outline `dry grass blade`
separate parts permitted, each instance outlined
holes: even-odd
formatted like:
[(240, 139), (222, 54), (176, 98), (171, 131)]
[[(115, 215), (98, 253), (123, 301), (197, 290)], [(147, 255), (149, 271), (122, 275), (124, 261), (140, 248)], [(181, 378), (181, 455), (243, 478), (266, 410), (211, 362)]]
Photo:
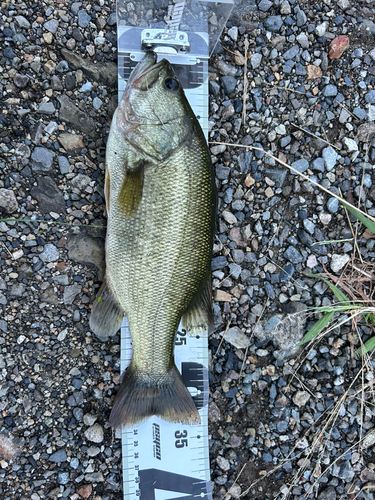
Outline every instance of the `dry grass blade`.
[(340, 151), (340, 148), (337, 147), (331, 143), (319, 136), (313, 133), (308, 130), (301, 127), (294, 123), (291, 123), (291, 125), (308, 134), (324, 142), (333, 148)]
[(242, 124), (245, 125), (246, 117), (246, 106), (247, 96), (248, 84), (247, 69), (248, 51), (249, 43), (248, 38), (246, 35), (244, 41), (245, 50), (244, 57), (245, 57), (244, 70), (243, 94), (243, 103), (242, 101), (243, 106), (242, 111)]
[(224, 332), (219, 344), (219, 345), (213, 358), (212, 361), (213, 363), (216, 360), (218, 353), (220, 350), (222, 344), (224, 340), (225, 336), (227, 333), (230, 325), (230, 321), (228, 321)]

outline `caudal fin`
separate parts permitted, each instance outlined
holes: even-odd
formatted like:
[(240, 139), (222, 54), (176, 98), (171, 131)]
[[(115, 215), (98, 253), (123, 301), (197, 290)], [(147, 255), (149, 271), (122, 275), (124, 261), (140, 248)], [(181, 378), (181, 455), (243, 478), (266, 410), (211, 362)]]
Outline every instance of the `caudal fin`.
[(131, 427), (154, 415), (158, 416), (169, 422), (188, 424), (198, 424), (202, 421), (192, 398), (182, 379), (182, 378), (175, 365), (169, 372), (159, 378), (146, 377), (135, 370), (130, 365), (127, 369), (119, 390), (116, 396), (109, 420), (110, 425), (114, 427), (121, 426)]

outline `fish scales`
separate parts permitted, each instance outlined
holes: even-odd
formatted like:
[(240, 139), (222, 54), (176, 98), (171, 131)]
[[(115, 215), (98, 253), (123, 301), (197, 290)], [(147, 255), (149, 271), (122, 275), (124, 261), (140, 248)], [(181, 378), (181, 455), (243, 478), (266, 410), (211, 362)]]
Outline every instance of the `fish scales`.
[[(108, 221), (106, 249), (107, 257), (107, 274), (110, 286), (115, 290), (126, 313), (133, 341), (134, 362), (141, 368), (162, 372), (171, 361), (160, 353), (171, 348), (181, 315), (191, 301), (198, 287), (207, 277), (207, 258), (202, 260), (202, 253), (210, 255), (210, 240), (206, 237), (212, 223), (211, 187), (211, 174), (201, 168), (202, 145), (196, 137), (191, 145), (182, 147), (167, 161), (145, 170), (143, 194), (136, 214), (131, 220), (118, 211)], [(111, 176), (111, 203), (115, 204), (121, 187), (121, 176), (116, 182)], [(116, 284), (111, 282), (111, 276), (116, 276)], [(119, 227), (124, 229), (118, 234)]]
[(157, 62), (156, 54), (148, 52), (130, 75), (122, 100), (114, 115), (107, 144), (105, 193), (108, 216), (106, 243), (106, 278), (93, 305), (90, 324), (96, 334), (103, 338), (117, 331), (123, 312), (127, 316), (132, 342), (132, 360), (126, 371), (111, 412), (110, 421), (112, 425), (132, 426), (152, 415), (157, 415), (169, 421), (187, 423), (197, 423), (201, 420), (193, 401), (175, 365), (173, 357), (174, 338), (181, 318), (188, 329), (198, 330), (212, 320), (212, 301), (210, 269), (217, 202), (216, 186), (209, 151), (201, 128), (168, 61), (164, 60)]

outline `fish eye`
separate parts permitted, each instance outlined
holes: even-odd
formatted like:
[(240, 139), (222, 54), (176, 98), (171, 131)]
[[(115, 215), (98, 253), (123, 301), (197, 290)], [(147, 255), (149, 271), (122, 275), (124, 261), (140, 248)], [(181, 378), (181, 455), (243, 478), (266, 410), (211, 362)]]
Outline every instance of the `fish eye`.
[(170, 91), (174, 91), (178, 89), (179, 87), (179, 83), (176, 79), (172, 78), (166, 78), (164, 82), (164, 85), (166, 89)]

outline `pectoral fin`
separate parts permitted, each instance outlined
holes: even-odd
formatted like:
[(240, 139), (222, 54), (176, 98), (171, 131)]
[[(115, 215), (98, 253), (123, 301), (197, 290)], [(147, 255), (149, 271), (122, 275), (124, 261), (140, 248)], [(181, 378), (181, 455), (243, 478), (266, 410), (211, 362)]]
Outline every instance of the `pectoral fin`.
[(189, 307), (184, 314), (182, 318), (182, 325), (188, 333), (193, 334), (200, 331), (208, 329), (210, 332), (213, 328), (214, 319), (213, 316), (213, 311), (212, 292), (211, 275), (209, 275), (204, 286), (198, 292), (191, 303)]
[(142, 197), (144, 174), (144, 162), (140, 160), (139, 165), (136, 169), (127, 169), (121, 188), (118, 199), (118, 204), (123, 214), (128, 217), (133, 217), (137, 210)]
[(89, 323), (92, 331), (102, 340), (106, 340), (117, 332), (121, 326), (124, 312), (109, 289), (105, 280), (104, 281), (96, 297), (92, 307)]

